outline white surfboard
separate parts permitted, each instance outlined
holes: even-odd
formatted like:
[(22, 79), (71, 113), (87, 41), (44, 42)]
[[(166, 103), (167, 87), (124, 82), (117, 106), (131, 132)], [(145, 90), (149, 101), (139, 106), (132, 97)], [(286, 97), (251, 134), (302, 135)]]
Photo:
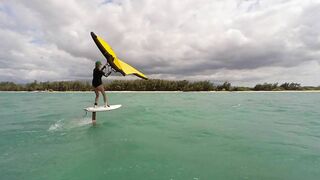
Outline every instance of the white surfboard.
[(123, 105), (110, 105), (110, 107), (100, 106), (94, 107), (90, 107), (84, 108), (85, 111), (90, 112), (100, 112), (113, 110), (121, 107)]

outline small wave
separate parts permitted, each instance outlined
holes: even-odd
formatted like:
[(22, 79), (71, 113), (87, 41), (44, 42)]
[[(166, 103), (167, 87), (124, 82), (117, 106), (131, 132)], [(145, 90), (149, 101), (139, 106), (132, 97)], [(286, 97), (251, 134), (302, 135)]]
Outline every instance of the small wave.
[(84, 126), (92, 123), (92, 120), (89, 118), (85, 118), (78, 120), (73, 123), (77, 125), (76, 126), (80, 127), (78, 126)]
[(77, 119), (65, 120), (59, 120), (57, 121), (48, 128), (48, 131), (53, 132), (55, 131), (68, 130), (81, 127), (84, 126), (90, 125), (92, 122), (91, 118), (75, 118)]
[(308, 146), (303, 144), (294, 143), (290, 142), (269, 142), (269, 144), (280, 145), (280, 146), (293, 147), (303, 149), (305, 150), (308, 149)]
[(48, 131), (56, 131), (62, 129), (63, 122), (61, 121), (63, 120), (59, 120), (53, 124), (49, 127)]
[(237, 105), (232, 105), (232, 107), (240, 107), (242, 105), (240, 104), (235, 104)]

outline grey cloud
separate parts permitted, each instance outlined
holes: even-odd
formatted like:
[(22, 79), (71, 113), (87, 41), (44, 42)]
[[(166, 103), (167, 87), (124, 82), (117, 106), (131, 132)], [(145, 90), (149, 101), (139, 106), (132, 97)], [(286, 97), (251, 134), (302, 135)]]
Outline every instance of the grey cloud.
[[(103, 58), (89, 34), (92, 30), (109, 42), (120, 58), (152, 77), (164, 77), (173, 79), (190, 78), (197, 77), (216, 81), (224, 79), (225, 72), (230, 72), (226, 77), (242, 83), (271, 79), (265, 76), (260, 76), (258, 69), (263, 69), (267, 72), (273, 69), (288, 69), (301, 67), (307, 70), (312, 67), (303, 65), (313, 62), (319, 62), (320, 30), (319, 18), (320, 5), (312, 1), (303, 1), (295, 0), (279, 2), (275, 0), (265, 1), (254, 0), (246, 1), (239, 0), (213, 1), (208, 0), (168, 1), (145, 0), (125, 1), (74, 1), (49, 0), (44, 3), (38, 0), (22, 1), (7, 1), (0, 3), (0, 36), (4, 43), (0, 44), (0, 74), (7, 74), (1, 76), (0, 81), (20, 78), (9, 72), (18, 64), (21, 70), (28, 74), (29, 69), (31, 76), (25, 76), (25, 80), (33, 80), (38, 73), (45, 79), (55, 80), (86, 78), (90, 79), (92, 65), (95, 60)], [(303, 77), (309, 82), (320, 83), (316, 79), (297, 71)], [(252, 72), (252, 79), (249, 74), (241, 76), (233, 72)], [(11, 10), (10, 14), (4, 7)]]

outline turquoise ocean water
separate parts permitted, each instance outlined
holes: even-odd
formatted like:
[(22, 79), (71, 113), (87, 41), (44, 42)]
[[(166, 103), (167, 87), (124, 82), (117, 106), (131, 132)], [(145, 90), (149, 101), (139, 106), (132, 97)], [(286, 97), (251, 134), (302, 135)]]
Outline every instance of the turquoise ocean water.
[(113, 93), (108, 94), (111, 104), (123, 104), (121, 108), (116, 110), (97, 114), (98, 125), (94, 127), (90, 124), (91, 114), (85, 115), (83, 108), (92, 104), (94, 93), (34, 93), (26, 92), (16, 93), (0, 92), (0, 179), (9, 180), (22, 179), (26, 180), (89, 179), (185, 180), (238, 179), (268, 180), (273, 179), (286, 180), (316, 180), (320, 178), (320, 93), (301, 93), (296, 92), (284, 93), (271, 92), (261, 93)]

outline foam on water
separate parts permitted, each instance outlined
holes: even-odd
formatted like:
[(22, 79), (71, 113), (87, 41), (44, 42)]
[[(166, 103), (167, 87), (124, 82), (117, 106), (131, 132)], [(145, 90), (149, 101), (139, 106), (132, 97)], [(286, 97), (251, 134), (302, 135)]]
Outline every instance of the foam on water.
[(90, 125), (92, 124), (92, 120), (88, 117), (82, 117), (84, 118), (79, 118), (67, 120), (59, 120), (53, 123), (48, 129), (48, 131), (52, 131), (51, 132), (55, 131), (68, 130), (79, 127)]
[(59, 120), (53, 124), (49, 127), (48, 131), (57, 131), (62, 129), (63, 124), (62, 120)]
[(91, 125), (92, 123), (92, 119), (88, 117), (84, 117), (84, 118), (79, 119), (73, 122), (76, 126), (74, 127), (86, 126), (87, 125)]

